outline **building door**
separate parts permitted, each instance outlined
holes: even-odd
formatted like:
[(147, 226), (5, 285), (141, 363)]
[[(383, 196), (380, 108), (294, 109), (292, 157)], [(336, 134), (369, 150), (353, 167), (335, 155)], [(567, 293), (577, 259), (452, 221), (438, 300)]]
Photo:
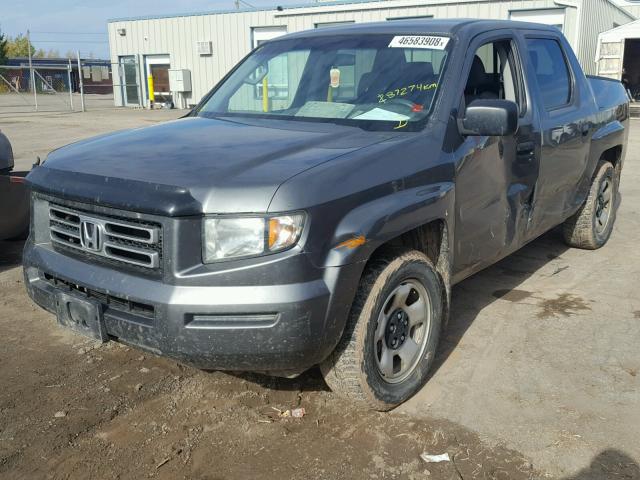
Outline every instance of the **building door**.
[(599, 45), (597, 71), (598, 75), (617, 80), (621, 80), (623, 69), (623, 64), (622, 60), (623, 56), (623, 42), (618, 41), (614, 42), (601, 42)]
[(633, 100), (638, 101), (640, 98), (640, 39), (634, 39), (625, 39), (623, 66), (621, 74), (621, 80)]
[(145, 69), (147, 80), (150, 75), (153, 79), (153, 83), (155, 102), (160, 103), (171, 101), (171, 94), (169, 84), (169, 79), (168, 70), (171, 68), (169, 55), (154, 55), (145, 57)]
[(119, 59), (119, 79), (121, 87), (122, 102), (123, 106), (136, 106), (140, 105), (140, 101), (137, 64), (134, 56), (121, 56)]

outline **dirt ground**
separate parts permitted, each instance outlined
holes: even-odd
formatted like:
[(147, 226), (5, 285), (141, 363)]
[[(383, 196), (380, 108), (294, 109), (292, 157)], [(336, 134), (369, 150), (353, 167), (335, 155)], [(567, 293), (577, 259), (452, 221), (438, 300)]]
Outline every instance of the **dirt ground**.
[[(259, 479), (354, 478), (470, 478), (528, 479), (536, 475), (528, 459), (501, 446), (488, 447), (474, 433), (443, 420), (421, 420), (398, 414), (385, 414), (366, 411), (330, 393), (316, 370), (294, 380), (273, 378), (256, 375), (201, 371), (112, 342), (100, 344), (60, 329), (52, 316), (33, 306), (24, 293), (19, 265), (21, 243), (0, 241), (0, 332), (0, 477), (16, 479), (65, 478)], [(419, 457), (422, 452), (433, 454), (449, 453), (451, 462), (427, 464)], [(306, 410), (303, 418), (287, 417), (285, 411), (301, 407)]]
[[(640, 258), (632, 247), (640, 236), (639, 141), (634, 138), (627, 160), (617, 227), (609, 246), (590, 255), (563, 247), (554, 231), (500, 263), (454, 288), (453, 319), (443, 342), (432, 381), (406, 405), (390, 413), (371, 413), (330, 393), (315, 369), (296, 379), (277, 379), (253, 374), (205, 372), (116, 343), (98, 344), (59, 328), (53, 316), (32, 305), (24, 290), (20, 265), (21, 242), (0, 242), (0, 479), (184, 478), (195, 479), (373, 478), (422, 479), (522, 479), (555, 478), (566, 480), (640, 479), (640, 375), (640, 305), (634, 292), (640, 270)], [(180, 113), (114, 110), (82, 115), (26, 115), (12, 120), (0, 119), (0, 128), (9, 135), (21, 165), (69, 141), (105, 131), (174, 118)], [(449, 462), (425, 463), (421, 454), (449, 454)], [(304, 417), (292, 419), (287, 410), (304, 407)]]

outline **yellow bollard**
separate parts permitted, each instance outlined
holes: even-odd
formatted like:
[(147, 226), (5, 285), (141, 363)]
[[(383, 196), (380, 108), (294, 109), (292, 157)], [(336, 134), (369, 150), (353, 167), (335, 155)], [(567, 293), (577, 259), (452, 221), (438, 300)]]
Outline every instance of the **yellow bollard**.
[(155, 99), (154, 92), (154, 83), (152, 75), (148, 75), (147, 81), (148, 81), (149, 102), (150, 100), (149, 109), (153, 109)]
[(329, 86), (327, 96), (327, 102), (329, 102), (329, 103), (333, 102), (333, 87)]
[(263, 112), (269, 112), (269, 108), (268, 87), (268, 80), (266, 75), (263, 79), (262, 88), (262, 104)]

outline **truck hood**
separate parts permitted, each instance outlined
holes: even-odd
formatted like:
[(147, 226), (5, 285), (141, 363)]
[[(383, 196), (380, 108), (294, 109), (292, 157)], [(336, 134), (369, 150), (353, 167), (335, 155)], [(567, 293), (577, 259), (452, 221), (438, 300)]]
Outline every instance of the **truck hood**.
[(89, 139), (63, 147), (51, 153), (44, 164), (29, 175), (28, 180), (34, 190), (73, 200), (111, 206), (124, 209), (171, 216), (194, 215), (205, 213), (266, 212), (276, 190), (283, 182), (301, 172), (343, 155), (395, 136), (388, 132), (369, 132), (353, 127), (324, 123), (298, 122), (279, 120), (187, 117), (183, 119), (139, 129), (118, 132)]

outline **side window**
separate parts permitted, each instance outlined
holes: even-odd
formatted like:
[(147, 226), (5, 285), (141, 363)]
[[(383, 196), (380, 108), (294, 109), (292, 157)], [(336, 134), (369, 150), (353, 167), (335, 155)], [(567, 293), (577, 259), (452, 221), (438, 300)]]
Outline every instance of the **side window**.
[(552, 39), (532, 38), (527, 40), (527, 48), (537, 81), (544, 107), (549, 110), (568, 104), (571, 98), (571, 76), (566, 60), (559, 43)]
[(479, 47), (474, 54), (470, 71), (465, 88), (465, 101), (467, 105), (476, 99), (503, 99), (513, 101), (523, 108), (522, 100), (523, 96), (520, 92), (512, 44), (511, 40), (501, 40), (485, 44)]

